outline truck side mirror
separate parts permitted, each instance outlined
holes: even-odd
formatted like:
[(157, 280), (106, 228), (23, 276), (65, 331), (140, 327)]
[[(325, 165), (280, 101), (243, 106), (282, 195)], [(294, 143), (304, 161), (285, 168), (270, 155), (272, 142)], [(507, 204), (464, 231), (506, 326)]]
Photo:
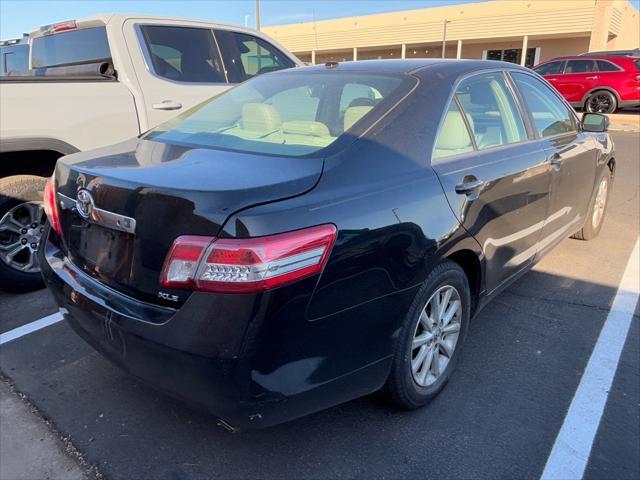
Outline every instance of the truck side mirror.
[(595, 132), (606, 132), (609, 127), (609, 120), (608, 116), (602, 114), (596, 113), (584, 113), (582, 119), (582, 127), (584, 131)]

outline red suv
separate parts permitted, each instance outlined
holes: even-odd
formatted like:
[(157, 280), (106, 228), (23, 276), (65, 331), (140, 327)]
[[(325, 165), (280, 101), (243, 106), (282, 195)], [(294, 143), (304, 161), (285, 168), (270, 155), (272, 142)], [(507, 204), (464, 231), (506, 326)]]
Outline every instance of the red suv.
[(589, 112), (612, 113), (619, 108), (640, 106), (640, 58), (628, 56), (599, 55), (589, 56), (582, 56), (554, 58), (533, 68), (534, 71), (543, 76), (575, 107), (583, 108)]

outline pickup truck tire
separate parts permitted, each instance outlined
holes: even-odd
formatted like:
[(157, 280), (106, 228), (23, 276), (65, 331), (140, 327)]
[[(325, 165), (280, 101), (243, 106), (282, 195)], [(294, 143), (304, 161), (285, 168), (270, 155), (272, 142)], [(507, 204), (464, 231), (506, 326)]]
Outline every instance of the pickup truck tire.
[(32, 175), (19, 175), (0, 179), (0, 289), (13, 292), (24, 292), (34, 290), (44, 286), (37, 262), (37, 252), (40, 242), (40, 238), (45, 228), (46, 218), (42, 205), (46, 178)]

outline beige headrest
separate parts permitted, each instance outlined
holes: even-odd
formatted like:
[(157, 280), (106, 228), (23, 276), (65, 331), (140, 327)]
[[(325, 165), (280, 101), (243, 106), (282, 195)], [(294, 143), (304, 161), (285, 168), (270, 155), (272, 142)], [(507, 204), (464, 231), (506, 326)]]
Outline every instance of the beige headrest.
[(242, 114), (242, 128), (246, 130), (261, 132), (270, 132), (279, 129), (282, 123), (282, 120), (280, 114), (272, 105), (261, 103), (247, 103), (243, 105)]
[(296, 120), (298, 121), (288, 121), (282, 123), (282, 131), (286, 134), (295, 134), (318, 137), (327, 137), (331, 135), (328, 128), (324, 123), (313, 121)]
[[(452, 111), (448, 111), (442, 126), (437, 143), (437, 148), (440, 149), (454, 150), (464, 148), (470, 144), (470, 140), (468, 132), (462, 116), (458, 111), (450, 110)], [(472, 120), (468, 115), (467, 117), (469, 122), (472, 124)]]
[(375, 107), (371, 106), (354, 106), (346, 109), (344, 115), (344, 131), (348, 130), (353, 125)]

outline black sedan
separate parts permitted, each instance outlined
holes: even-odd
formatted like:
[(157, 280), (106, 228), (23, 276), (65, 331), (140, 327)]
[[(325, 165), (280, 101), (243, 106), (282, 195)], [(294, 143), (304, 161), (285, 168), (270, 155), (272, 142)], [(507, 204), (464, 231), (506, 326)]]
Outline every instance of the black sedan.
[(615, 169), (614, 151), (604, 115), (586, 113), (582, 118), (537, 74), (509, 63), (479, 61), (410, 60), (337, 63), (287, 70), (257, 77), (126, 143), (61, 158), (44, 194), (51, 228), (40, 252), (44, 277), (71, 327), (102, 354), (132, 374), (177, 397), (208, 410), (230, 429), (260, 427), (285, 421), (382, 389), (401, 408), (415, 408), (424, 405), (446, 386), (461, 352), (470, 319), (488, 302), (567, 236), (588, 240), (600, 231)]

